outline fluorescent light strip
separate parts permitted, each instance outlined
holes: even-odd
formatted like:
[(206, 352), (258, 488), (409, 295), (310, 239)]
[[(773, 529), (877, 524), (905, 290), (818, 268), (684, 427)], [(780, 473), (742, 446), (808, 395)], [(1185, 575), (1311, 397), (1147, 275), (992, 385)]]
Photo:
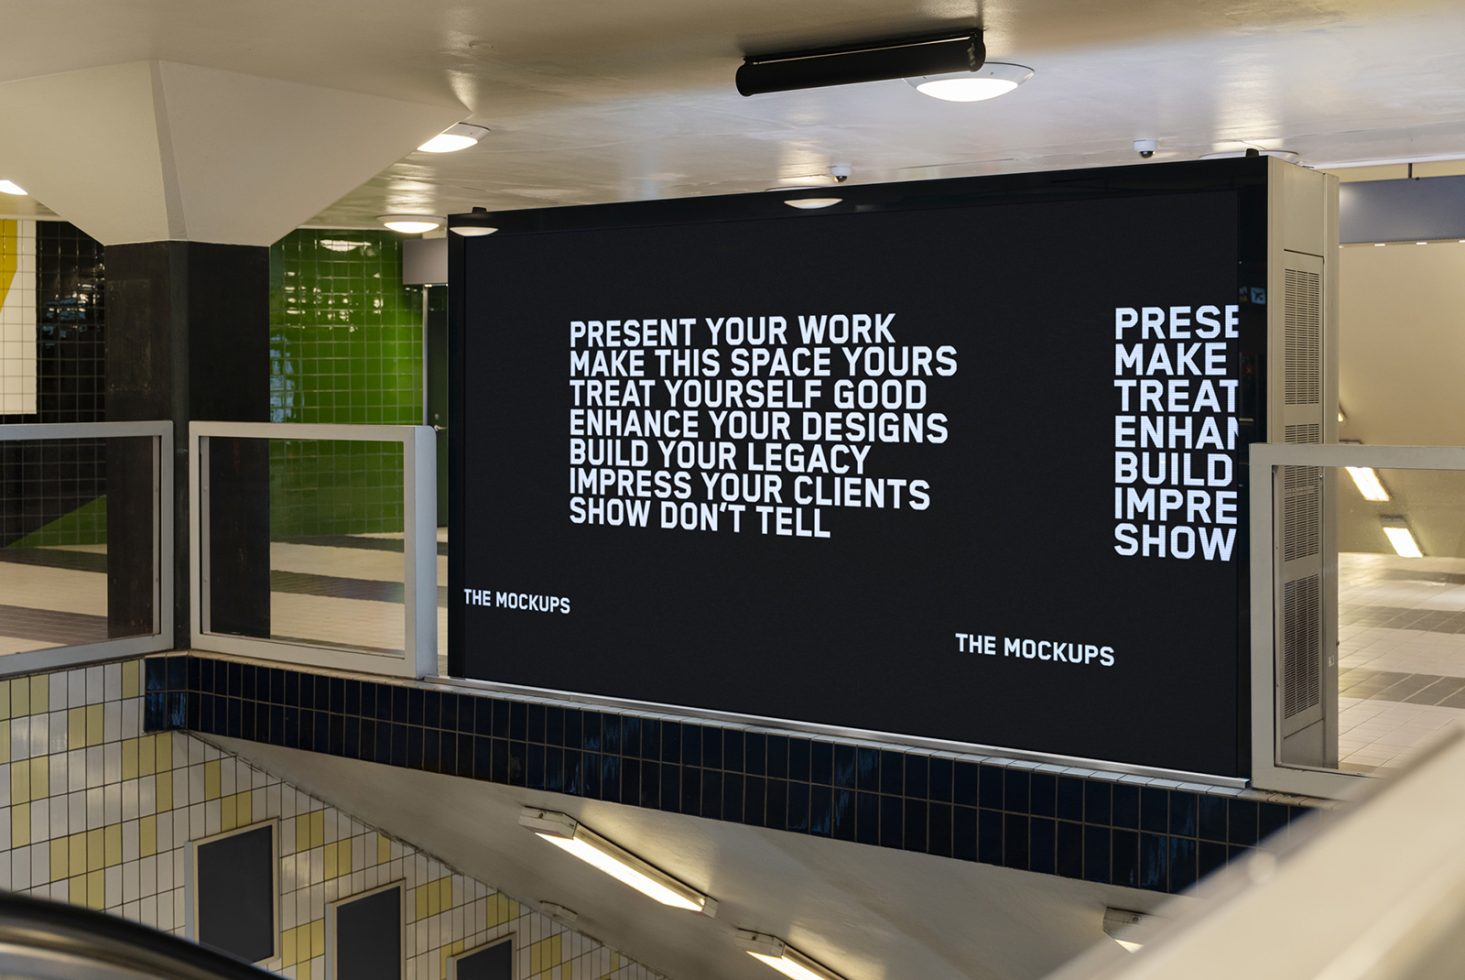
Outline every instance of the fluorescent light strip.
[(532, 830), (540, 837), (624, 884), (667, 906), (715, 916), (716, 901), (684, 884), (615, 844), (588, 830), (567, 814), (529, 809), (521, 814), (520, 823)]
[(1385, 524), (1382, 529), (1398, 556), (1406, 558), (1422, 558), (1423, 554), (1409, 527), (1404, 524)]
[(12, 181), (7, 179), (0, 179), (0, 193), (15, 196), (27, 196), (28, 192)]
[(1375, 470), (1370, 467), (1348, 466), (1346, 469), (1358, 490), (1365, 500), (1376, 502), (1389, 502), (1391, 498), (1387, 491), (1383, 486)]
[(828, 969), (776, 937), (741, 929), (738, 932), (738, 939), (750, 956), (773, 969), (794, 980), (845, 980), (842, 976)]

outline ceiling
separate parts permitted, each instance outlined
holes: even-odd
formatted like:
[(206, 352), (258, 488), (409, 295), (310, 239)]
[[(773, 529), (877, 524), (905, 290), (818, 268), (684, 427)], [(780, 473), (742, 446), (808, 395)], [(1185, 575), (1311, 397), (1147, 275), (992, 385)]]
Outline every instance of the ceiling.
[[(786, 178), (848, 164), (858, 182), (1136, 162), (1133, 139), (1158, 138), (1157, 162), (1250, 144), (1295, 149), (1309, 163), (1465, 156), (1465, 59), (1458, 58), (1458, 39), (1465, 34), (1465, 5), (1451, 0), (980, 0), (725, 0), (715, 3), (680, 0), (469, 0), (253, 0), (246, 4), (213, 0), (0, 0), (0, 81), (141, 59), (162, 59), (430, 104), (459, 103), (466, 118), (494, 129), (479, 147), (449, 156), (412, 153), (308, 220), (318, 225), (369, 226), (385, 211), (452, 212), (478, 204), (497, 209), (760, 190)], [(949, 104), (925, 98), (900, 81), (742, 99), (731, 82), (743, 54), (977, 25), (985, 27), (989, 60), (1014, 60), (1037, 69), (1035, 78), (1011, 95), (989, 103)], [(23, 199), (8, 199), (0, 209), (45, 212)]]
[[(1151, 911), (1166, 900), (1163, 895), (983, 865), (491, 784), (223, 738), (209, 738), (225, 749), (527, 903), (549, 901), (579, 912), (575, 926), (659, 972), (683, 980), (769, 980), (774, 974), (742, 953), (733, 937), (739, 926), (778, 936), (852, 980), (1017, 980), (1042, 977), (1081, 953), (1117, 960), (1127, 955), (1101, 931), (1105, 906)], [(525, 804), (569, 812), (587, 826), (718, 899), (716, 919), (662, 908), (535, 838), (516, 821)]]

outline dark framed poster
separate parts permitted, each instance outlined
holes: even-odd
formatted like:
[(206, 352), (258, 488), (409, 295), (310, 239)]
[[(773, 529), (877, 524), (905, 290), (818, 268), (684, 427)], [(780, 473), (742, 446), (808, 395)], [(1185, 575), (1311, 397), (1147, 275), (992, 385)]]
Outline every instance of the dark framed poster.
[(450, 578), (450, 672), (517, 685), (1216, 775), (1241, 775), (1246, 749), (1240, 702), (1246, 638), (1245, 447), (1265, 430), (1266, 161), (1237, 160), (837, 189), (839, 205), (796, 211), (771, 194), (503, 213), (493, 236), (451, 239), (452, 395)]

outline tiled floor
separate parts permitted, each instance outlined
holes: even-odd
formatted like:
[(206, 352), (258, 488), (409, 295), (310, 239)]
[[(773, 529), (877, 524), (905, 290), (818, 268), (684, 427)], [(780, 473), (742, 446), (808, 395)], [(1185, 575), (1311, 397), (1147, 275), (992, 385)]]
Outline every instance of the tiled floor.
[[(271, 622), (273, 637), (380, 650), (400, 650), (404, 631), (402, 597), (404, 567), (400, 535), (336, 536), (315, 544), (292, 541), (271, 543)], [(40, 548), (0, 553), (0, 655), (104, 639), (106, 608), (105, 553), (95, 549)], [(439, 649), (445, 666), (446, 636), (446, 590), (440, 586), (438, 600)], [(446, 583), (446, 530), (439, 529), (438, 582)]]
[[(1453, 722), (1465, 720), (1465, 560), (1436, 558), (1410, 560), (1378, 554), (1344, 554), (1340, 560), (1339, 652), (1340, 656), (1340, 764), (1349, 770), (1366, 771), (1398, 765), (1413, 751), (1428, 744)], [(271, 620), (275, 637), (388, 651), (401, 648), (403, 559), (400, 535), (337, 536), (272, 543)], [(104, 554), (92, 548), (0, 552), (0, 655), (99, 639), (105, 636), (106, 588)], [(438, 629), (441, 670), (446, 666), (446, 530), (439, 529)]]
[(1448, 558), (1403, 559), (1391, 555), (1346, 553), (1339, 558), (1340, 765), (1355, 772), (1399, 765), (1415, 751), (1431, 743), (1452, 723), (1465, 721), (1465, 560)]

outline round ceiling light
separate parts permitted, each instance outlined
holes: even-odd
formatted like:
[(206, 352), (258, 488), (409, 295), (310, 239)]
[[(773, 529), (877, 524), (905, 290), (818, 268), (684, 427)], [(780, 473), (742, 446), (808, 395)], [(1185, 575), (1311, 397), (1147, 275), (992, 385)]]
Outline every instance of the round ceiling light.
[(835, 197), (799, 197), (786, 199), (783, 203), (791, 207), (807, 210), (826, 208), (841, 203), (843, 198)]
[(417, 147), (419, 151), (434, 153), (450, 153), (466, 149), (476, 144), (491, 131), (488, 128), (471, 124), (460, 123), (446, 130)]
[(27, 191), (14, 182), (7, 179), (0, 179), (0, 193), (16, 196), (27, 196)]
[(439, 227), (442, 223), (442, 219), (432, 215), (416, 214), (388, 214), (377, 217), (388, 229), (405, 234), (417, 234), (429, 232)]
[(482, 225), (454, 225), (449, 229), (454, 233), (460, 236), (467, 237), (481, 237), (493, 234), (498, 230), (497, 227)]
[(492, 216), (487, 209), (481, 206), (476, 206), (466, 215), (458, 217), (456, 223), (450, 223), (449, 230), (460, 236), (467, 237), (481, 237), (493, 234), (498, 230), (497, 226), (488, 223)]
[(988, 62), (975, 72), (956, 72), (906, 78), (907, 82), (921, 93), (944, 101), (971, 102), (988, 100), (1009, 93), (1034, 75), (1033, 70), (1025, 66), (1013, 64)]

